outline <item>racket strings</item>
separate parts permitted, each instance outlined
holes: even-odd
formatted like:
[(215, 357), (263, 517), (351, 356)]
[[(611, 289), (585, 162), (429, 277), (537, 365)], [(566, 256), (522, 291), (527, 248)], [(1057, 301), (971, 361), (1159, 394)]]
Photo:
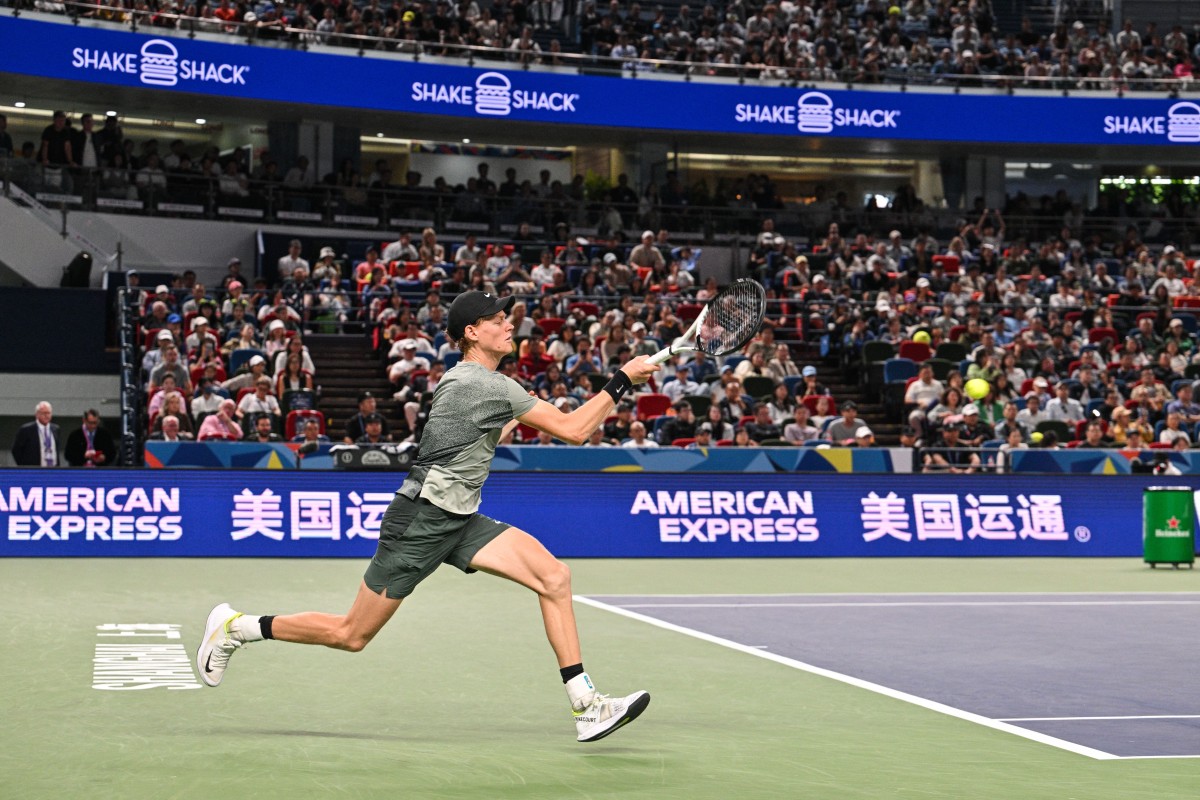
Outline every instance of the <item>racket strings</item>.
[(722, 291), (709, 305), (707, 315), (697, 335), (697, 346), (709, 355), (718, 355), (730, 352), (740, 347), (759, 330), (765, 311), (765, 293), (758, 283), (740, 279)]

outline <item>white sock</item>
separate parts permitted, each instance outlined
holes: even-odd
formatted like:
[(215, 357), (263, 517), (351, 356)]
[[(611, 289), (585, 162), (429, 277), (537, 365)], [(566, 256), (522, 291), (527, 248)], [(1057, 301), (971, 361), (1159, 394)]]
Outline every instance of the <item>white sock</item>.
[(588, 674), (584, 672), (568, 681), (565, 686), (573, 711), (582, 711), (590, 705), (596, 693), (594, 686)]
[(243, 615), (237, 617), (230, 625), (230, 632), (236, 640), (246, 643), (251, 642), (260, 641), (264, 639), (261, 630), (261, 625), (258, 616)]

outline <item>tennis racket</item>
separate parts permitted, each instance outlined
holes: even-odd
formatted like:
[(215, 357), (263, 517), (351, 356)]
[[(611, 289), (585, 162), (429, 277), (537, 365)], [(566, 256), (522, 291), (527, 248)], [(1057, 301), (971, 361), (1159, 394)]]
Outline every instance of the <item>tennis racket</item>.
[(661, 364), (676, 355), (685, 352), (702, 352), (713, 357), (720, 357), (739, 350), (757, 334), (765, 317), (766, 297), (763, 287), (757, 282), (746, 279), (739, 279), (720, 292), (705, 305), (686, 332), (668, 347), (649, 357), (648, 364)]

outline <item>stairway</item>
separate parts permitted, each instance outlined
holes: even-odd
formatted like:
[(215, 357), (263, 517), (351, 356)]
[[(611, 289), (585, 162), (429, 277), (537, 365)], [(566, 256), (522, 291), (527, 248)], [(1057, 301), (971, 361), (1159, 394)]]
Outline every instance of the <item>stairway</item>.
[(897, 421), (888, 419), (883, 404), (879, 402), (879, 398), (866, 391), (865, 387), (859, 384), (855, 374), (846, 375), (841, 366), (814, 361), (813, 365), (817, 367), (819, 382), (828, 388), (839, 404), (846, 400), (854, 400), (858, 407), (858, 419), (873, 431), (876, 445), (882, 447), (890, 447), (899, 446), (899, 436), (902, 425)]
[(399, 408), (391, 398), (393, 390), (386, 378), (384, 366), (371, 348), (369, 339), (355, 334), (307, 334), (305, 341), (316, 369), (315, 382), (321, 392), (320, 409), (326, 418), (327, 434), (332, 441), (339, 442), (344, 437), (346, 421), (358, 412), (357, 396), (364, 391), (370, 391), (380, 398), (377, 409), (393, 426), (398, 418)]

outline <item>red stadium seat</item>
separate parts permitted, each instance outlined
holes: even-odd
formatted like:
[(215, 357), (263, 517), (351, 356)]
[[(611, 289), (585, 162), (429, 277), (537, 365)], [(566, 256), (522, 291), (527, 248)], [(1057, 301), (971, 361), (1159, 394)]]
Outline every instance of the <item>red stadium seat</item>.
[(932, 356), (933, 352), (929, 345), (921, 342), (917, 342), (909, 340), (905, 340), (900, 343), (898, 351), (898, 357), (910, 359), (915, 362), (920, 363), (926, 360)]
[(306, 420), (311, 418), (318, 420), (320, 427), (320, 433), (324, 434), (326, 429), (324, 416), (318, 411), (312, 410), (295, 410), (288, 413), (285, 422), (285, 440), (290, 440), (297, 435), (297, 423), (302, 419)]
[(682, 438), (674, 439), (671, 443), (672, 446), (677, 447), (686, 447), (697, 440), (693, 437), (689, 438)]
[(804, 404), (814, 416), (817, 412), (817, 405), (824, 396), (829, 402), (829, 409), (832, 411), (837, 409), (836, 399), (831, 396), (821, 395), (805, 395), (799, 401)]
[(957, 274), (960, 272), (960, 260), (957, 255), (949, 254), (944, 255), (936, 255), (932, 257), (933, 264), (940, 264), (948, 275)]
[(554, 317), (543, 317), (538, 323), (547, 336), (558, 334), (565, 322), (565, 319)]
[(1114, 345), (1121, 342), (1120, 336), (1116, 329), (1108, 327), (1100, 327), (1091, 329), (1088, 333), (1088, 341), (1093, 344), (1097, 344), (1107, 338), (1112, 340)]
[(637, 394), (636, 409), (637, 418), (644, 421), (667, 413), (671, 406), (671, 401), (668, 395), (652, 393)]

